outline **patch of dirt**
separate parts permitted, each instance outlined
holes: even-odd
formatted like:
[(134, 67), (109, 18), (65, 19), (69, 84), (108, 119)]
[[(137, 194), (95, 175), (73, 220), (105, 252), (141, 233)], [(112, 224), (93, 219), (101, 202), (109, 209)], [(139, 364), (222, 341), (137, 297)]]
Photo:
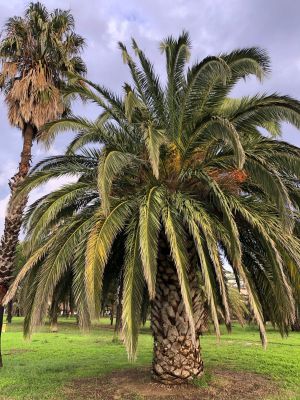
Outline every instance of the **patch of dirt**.
[(277, 385), (271, 380), (261, 375), (253, 373), (221, 369), (217, 369), (210, 371), (211, 375), (210, 381), (201, 383), (201, 379), (196, 387), (192, 384), (172, 387), (158, 384), (151, 381), (151, 377), (149, 369), (138, 368), (140, 369), (132, 369), (116, 371), (99, 378), (89, 378), (73, 380), (65, 389), (65, 395), (68, 400), (157, 400), (233, 400), (262, 400), (267, 398), (271, 395), (278, 395), (280, 391)]
[(97, 329), (100, 329), (106, 331), (113, 331), (115, 330), (115, 326), (105, 324), (104, 326), (104, 324), (102, 325), (103, 324), (99, 325), (98, 324)]
[(2, 354), (7, 356), (16, 355), (17, 355), (25, 353), (32, 351), (33, 350), (21, 349), (16, 349), (18, 348), (14, 349), (14, 348), (7, 351)]

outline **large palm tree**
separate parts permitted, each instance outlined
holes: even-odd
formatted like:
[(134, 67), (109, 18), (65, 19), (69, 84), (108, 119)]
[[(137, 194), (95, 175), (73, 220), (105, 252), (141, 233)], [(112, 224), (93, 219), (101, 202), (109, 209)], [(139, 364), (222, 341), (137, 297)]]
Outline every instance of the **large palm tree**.
[[(120, 44), (124, 60), (130, 69), (132, 84), (124, 84), (124, 96), (119, 96), (104, 88), (86, 80), (86, 85), (76, 84), (67, 92), (71, 95), (75, 93), (98, 104), (103, 112), (94, 123), (77, 116), (48, 124), (43, 131), (49, 141), (60, 131), (72, 129), (78, 132), (65, 155), (48, 159), (36, 165), (15, 199), (51, 178), (66, 175), (78, 176), (78, 181), (38, 200), (31, 208), (26, 218), (27, 242), (31, 255), (5, 300), (9, 300), (20, 280), (38, 265), (39, 269), (26, 318), (26, 333), (30, 334), (33, 327), (42, 321), (48, 299), (69, 264), (85, 275), (85, 288), (91, 314), (98, 314), (103, 276), (110, 258), (117, 256), (113, 246), (122, 238), (124, 245), (121, 250), (124, 271), (123, 294), (123, 332), (129, 357), (135, 358), (143, 297), (146, 289), (151, 301), (151, 323), (154, 341), (153, 377), (163, 383), (177, 384), (201, 375), (203, 368), (199, 339), (202, 323), (204, 302), (199, 281), (204, 283), (205, 296), (208, 300), (216, 334), (220, 335), (218, 316), (220, 309), (229, 330), (231, 312), (223, 260), (227, 259), (233, 270), (238, 286), (242, 282), (247, 290), (251, 307), (258, 325), (263, 345), (267, 343), (264, 321), (265, 313), (282, 334), (286, 333), (294, 316), (294, 282), (290, 271), (300, 265), (300, 243), (293, 233), (294, 222), (298, 218), (300, 161), (298, 148), (273, 138), (280, 133), (280, 123), (285, 120), (300, 129), (300, 103), (292, 98), (275, 94), (250, 96), (239, 99), (230, 99), (230, 91), (239, 80), (254, 74), (260, 81), (269, 70), (269, 60), (265, 52), (257, 48), (242, 49), (214, 57), (210, 56), (186, 69), (190, 48), (189, 36), (184, 32), (177, 40), (169, 36), (160, 46), (166, 58), (167, 82), (162, 84), (144, 53), (133, 40), (133, 47), (139, 63), (135, 62), (124, 45)], [(271, 134), (262, 135), (260, 127)]]
[[(38, 129), (48, 121), (58, 118), (67, 110), (69, 104), (64, 104), (61, 94), (61, 89), (65, 86), (67, 75), (71, 73), (81, 74), (85, 72), (85, 66), (79, 55), (84, 44), (83, 38), (74, 32), (74, 20), (69, 11), (56, 10), (50, 13), (40, 2), (28, 4), (24, 17), (14, 17), (7, 20), (0, 44), (0, 59), (1, 63), (0, 78), (0, 87), (4, 92), (8, 110), (8, 115), (11, 125), (19, 128), (22, 132), (23, 146), (18, 171), (11, 179), (9, 184), (12, 196), (28, 172), (31, 160), (31, 152), (33, 141), (39, 138)], [(4, 233), (1, 240), (0, 253), (0, 304), (2, 299), (2, 294), (6, 292), (12, 273), (13, 262), (21, 224), (22, 214), (27, 201), (26, 196), (13, 204), (10, 200), (8, 206), (5, 221)]]

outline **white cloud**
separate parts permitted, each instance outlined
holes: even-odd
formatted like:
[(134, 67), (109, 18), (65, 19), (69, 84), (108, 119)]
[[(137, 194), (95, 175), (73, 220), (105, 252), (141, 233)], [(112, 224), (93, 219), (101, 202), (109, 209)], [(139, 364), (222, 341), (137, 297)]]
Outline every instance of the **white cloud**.
[(8, 195), (1, 199), (0, 200), (0, 222), (1, 232), (3, 227), (5, 215), (6, 214), (6, 210), (10, 195), (8, 193)]
[(116, 50), (117, 48), (117, 44), (119, 41), (123, 42), (128, 39), (129, 24), (129, 20), (119, 20), (113, 17), (108, 20), (107, 27), (108, 41), (108, 45), (112, 50)]
[(170, 7), (170, 16), (177, 18), (183, 19), (190, 15), (191, 11), (192, 11), (188, 4), (185, 2), (180, 1), (177, 5), (174, 5)]
[(2, 188), (5, 190), (7, 185), (10, 178), (15, 174), (17, 166), (17, 163), (13, 161), (9, 161), (2, 164), (4, 165), (1, 166), (0, 175), (0, 188)]

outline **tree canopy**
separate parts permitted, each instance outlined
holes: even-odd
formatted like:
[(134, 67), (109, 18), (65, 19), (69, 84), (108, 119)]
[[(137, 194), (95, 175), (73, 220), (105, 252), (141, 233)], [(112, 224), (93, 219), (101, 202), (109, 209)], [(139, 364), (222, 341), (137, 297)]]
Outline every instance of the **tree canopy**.
[(58, 118), (65, 110), (67, 105), (62, 102), (61, 90), (65, 85), (67, 74), (84, 74), (87, 68), (79, 55), (84, 45), (84, 39), (74, 31), (74, 19), (70, 11), (57, 9), (52, 12), (48, 12), (45, 6), (38, 2), (31, 2), (26, 9), (24, 17), (17, 16), (9, 18), (5, 25), (0, 44), (0, 58), (2, 65), (0, 72), (0, 87), (4, 90), (9, 111), (9, 119), (11, 124), (23, 129), (27, 122), (38, 129), (48, 121)]
[(239, 49), (227, 54), (208, 57), (188, 67), (191, 46), (188, 34), (184, 32), (177, 39), (170, 37), (162, 42), (161, 50), (165, 57), (167, 82), (161, 82), (148, 58), (133, 39), (132, 44), (135, 57), (130, 54), (124, 44), (120, 43), (123, 59), (130, 71), (131, 83), (125, 83), (120, 96), (86, 79), (66, 88), (66, 97), (76, 95), (100, 105), (99, 117), (94, 121), (74, 116), (49, 123), (43, 129), (44, 138), (51, 142), (57, 133), (70, 130), (78, 132), (64, 155), (47, 158), (35, 166), (17, 195), (22, 195), (51, 179), (63, 176), (75, 176), (78, 180), (37, 200), (30, 208), (25, 219), (27, 250), (30, 256), (12, 287), (6, 301), (12, 296), (18, 284), (26, 275), (35, 277), (28, 295), (29, 308), (26, 318), (26, 333), (41, 322), (47, 306), (47, 300), (70, 264), (74, 274), (73, 282), (77, 300), (87, 301), (92, 316), (98, 312), (104, 270), (116, 254), (110, 250), (116, 241), (124, 240), (123, 261), (124, 274), (123, 323), (126, 345), (130, 356), (135, 356), (144, 288), (152, 300), (155, 295), (159, 247), (162, 231), (166, 238), (177, 273), (185, 308), (191, 327), (194, 323), (189, 278), (191, 267), (188, 243), (192, 242), (197, 258), (197, 273), (201, 275), (216, 331), (219, 336), (217, 308), (221, 308), (229, 329), (231, 317), (223, 260), (227, 259), (234, 272), (237, 284), (242, 281), (247, 290), (251, 307), (259, 327), (263, 344), (267, 342), (264, 324), (266, 316), (284, 335), (294, 318), (295, 270), (300, 271), (300, 242), (294, 232), (298, 228), (300, 159), (298, 148), (278, 139), (283, 121), (300, 128), (300, 103), (291, 97), (272, 94), (248, 96), (237, 99), (230, 97), (231, 90), (239, 81), (253, 75), (262, 80), (271, 68), (267, 53), (259, 48)]

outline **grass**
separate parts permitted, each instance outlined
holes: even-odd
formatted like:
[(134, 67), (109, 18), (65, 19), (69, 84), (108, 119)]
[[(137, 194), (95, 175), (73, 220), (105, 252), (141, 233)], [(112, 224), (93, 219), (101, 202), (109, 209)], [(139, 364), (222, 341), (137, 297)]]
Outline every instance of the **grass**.
[(206, 369), (204, 372), (204, 374), (199, 378), (195, 378), (192, 382), (193, 385), (200, 388), (207, 388), (211, 382), (212, 380), (212, 375), (210, 371)]
[[(108, 320), (104, 320), (94, 326), (90, 333), (86, 334), (80, 333), (76, 327), (74, 320), (68, 319), (60, 320), (60, 330), (57, 334), (49, 333), (47, 325), (33, 336), (31, 341), (24, 341), (22, 335), (22, 319), (15, 318), (13, 323), (3, 335), (4, 368), (0, 371), (0, 400), (13, 400), (17, 399), (32, 400), (50, 399), (54, 400), (63, 399), (62, 391), (65, 384), (73, 378), (99, 376), (119, 368), (129, 368), (133, 366), (150, 365), (152, 352), (152, 340), (149, 329), (143, 329), (139, 341), (139, 351), (137, 363), (133, 365), (128, 363), (126, 353), (122, 344), (112, 341), (113, 332), (107, 328)], [(291, 333), (288, 338), (282, 339), (278, 333), (269, 327), (268, 332), (269, 345), (266, 351), (262, 349), (259, 340), (259, 335), (255, 327), (244, 327), (234, 326), (232, 335), (224, 332), (220, 343), (216, 343), (216, 338), (212, 335), (207, 334), (201, 339), (203, 356), (207, 373), (205, 381), (194, 384), (202, 385), (209, 385), (210, 370), (217, 366), (225, 366), (232, 369), (252, 371), (270, 376), (277, 381), (279, 385), (288, 390), (287, 400), (300, 400), (300, 333)]]

